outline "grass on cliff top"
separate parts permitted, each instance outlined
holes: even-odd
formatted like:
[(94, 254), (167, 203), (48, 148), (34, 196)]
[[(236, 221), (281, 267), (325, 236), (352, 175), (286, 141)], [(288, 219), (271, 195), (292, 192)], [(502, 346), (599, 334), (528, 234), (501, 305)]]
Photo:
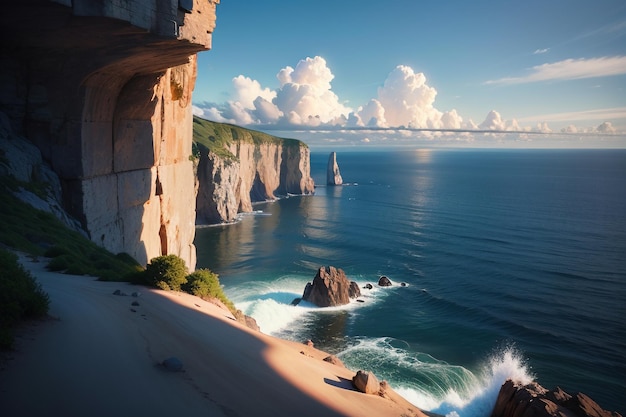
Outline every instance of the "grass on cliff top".
[(130, 255), (122, 253), (116, 255), (97, 245), (79, 233), (71, 230), (51, 214), (34, 208), (18, 199), (10, 192), (17, 186), (16, 181), (9, 177), (0, 177), (0, 245), (36, 256), (43, 256), (52, 258), (47, 269), (75, 275), (90, 275), (106, 281), (129, 281), (132, 275), (143, 269)]
[(196, 147), (202, 145), (215, 154), (226, 159), (236, 159), (236, 156), (231, 153), (227, 148), (227, 146), (237, 141), (246, 143), (263, 144), (267, 143), (274, 144), (281, 144), (284, 146), (297, 146), (308, 147), (305, 143), (296, 139), (281, 138), (258, 131), (248, 129), (231, 124), (214, 122), (210, 121), (194, 116), (193, 125), (193, 129), (194, 155), (197, 156)]

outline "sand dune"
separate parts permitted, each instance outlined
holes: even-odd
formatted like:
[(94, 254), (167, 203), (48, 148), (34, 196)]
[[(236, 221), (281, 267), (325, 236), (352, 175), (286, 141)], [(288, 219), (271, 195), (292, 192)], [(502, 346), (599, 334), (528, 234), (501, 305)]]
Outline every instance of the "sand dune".
[[(50, 320), (26, 326), (17, 341), (17, 350), (11, 354), (0, 374), (0, 415), (7, 416), (226, 416), (398, 416), (423, 415), (418, 409), (392, 392), (392, 399), (360, 393), (352, 388), (350, 381), (355, 372), (323, 361), (325, 353), (302, 344), (281, 340), (246, 328), (233, 320), (230, 313), (210, 303), (186, 294), (168, 292), (120, 283), (99, 282), (92, 278), (58, 274), (47, 271), (43, 262), (35, 262), (23, 256), (21, 261), (38, 279), (51, 298)], [(172, 355), (179, 358), (184, 368), (179, 372), (167, 371), (160, 363)], [(128, 296), (112, 295), (117, 288)], [(138, 291), (142, 293), (138, 298), (129, 294)]]

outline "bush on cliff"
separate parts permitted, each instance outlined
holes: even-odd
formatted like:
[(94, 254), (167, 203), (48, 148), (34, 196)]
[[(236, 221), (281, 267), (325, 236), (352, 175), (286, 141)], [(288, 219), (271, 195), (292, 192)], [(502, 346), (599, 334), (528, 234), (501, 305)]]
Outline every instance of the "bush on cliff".
[(219, 300), (227, 306), (232, 312), (236, 311), (234, 304), (226, 297), (221, 286), (217, 275), (208, 269), (199, 269), (187, 276), (187, 283), (182, 285), (182, 289), (186, 292), (204, 299), (209, 299), (214, 298)]
[(31, 274), (22, 267), (16, 255), (0, 248), (0, 348), (6, 349), (11, 347), (13, 342), (12, 328), (21, 318), (38, 318), (46, 315), (49, 307), (49, 297)]
[(187, 275), (188, 271), (184, 260), (175, 255), (171, 254), (153, 258), (147, 266), (144, 275), (144, 283), (166, 290), (181, 291), (181, 286), (187, 282)]

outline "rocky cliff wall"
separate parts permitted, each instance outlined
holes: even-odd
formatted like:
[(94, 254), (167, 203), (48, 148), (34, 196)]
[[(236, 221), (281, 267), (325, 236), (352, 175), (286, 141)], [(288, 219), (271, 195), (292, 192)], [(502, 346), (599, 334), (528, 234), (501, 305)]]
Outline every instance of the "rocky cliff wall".
[(269, 142), (255, 142), (248, 132), (239, 130), (237, 134), (238, 138), (228, 137), (220, 155), (204, 146), (199, 146), (200, 151), (197, 176), (198, 180), (198, 194), (196, 204), (197, 216), (196, 223), (201, 224), (212, 224), (233, 221), (238, 212), (252, 212), (252, 203), (274, 199), (279, 196), (285, 196), (289, 194), (312, 194), (314, 190), (314, 183), (310, 175), (310, 150), (304, 143), (294, 140), (277, 140)]
[(192, 139), (191, 97), (196, 75), (196, 52), (209, 49), (215, 21), (216, 0), (71, 0), (21, 0), (4, 4), (0, 20), (0, 111), (7, 115), (15, 133), (28, 139), (40, 149), (43, 158), (59, 176), (64, 208), (80, 222), (92, 240), (114, 252), (127, 252), (141, 263), (161, 254), (178, 254), (193, 269), (195, 265), (194, 233), (195, 195), (193, 166), (190, 160)]

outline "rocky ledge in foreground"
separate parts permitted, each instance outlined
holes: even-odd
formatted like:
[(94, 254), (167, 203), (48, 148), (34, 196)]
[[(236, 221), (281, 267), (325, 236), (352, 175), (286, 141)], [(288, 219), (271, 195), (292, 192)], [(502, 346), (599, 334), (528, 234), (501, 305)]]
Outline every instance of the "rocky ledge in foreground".
[(622, 417), (619, 413), (604, 410), (594, 401), (585, 394), (578, 393), (573, 396), (567, 393), (558, 387), (551, 392), (535, 382), (527, 385), (517, 384), (508, 379), (502, 386), (492, 413), (490, 417)]
[[(320, 267), (312, 282), (307, 283), (303, 293), (302, 300), (308, 301), (320, 307), (338, 306), (348, 304), (352, 298), (356, 298), (361, 295), (360, 290), (356, 282), (348, 280), (343, 270), (329, 265), (324, 267)], [(295, 305), (300, 300), (294, 300)]]

